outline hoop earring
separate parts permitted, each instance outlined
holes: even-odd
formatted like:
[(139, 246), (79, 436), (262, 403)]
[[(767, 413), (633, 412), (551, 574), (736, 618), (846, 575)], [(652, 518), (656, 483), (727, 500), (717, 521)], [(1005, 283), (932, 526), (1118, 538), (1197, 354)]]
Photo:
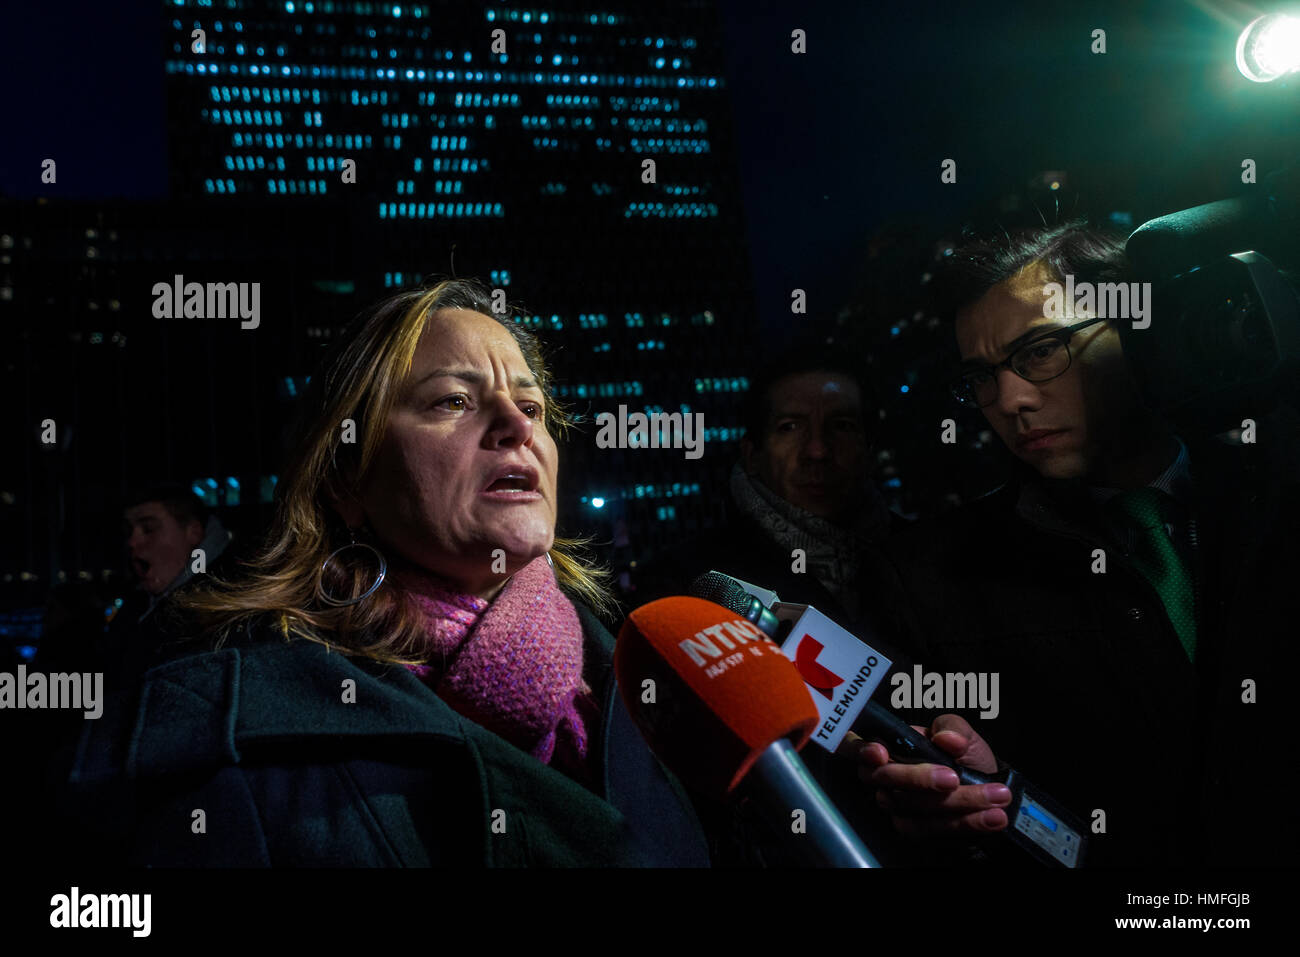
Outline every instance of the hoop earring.
[(551, 556), (549, 550), (545, 555), (548, 565), (554, 570), (554, 563)]
[[(350, 542), (331, 553), (322, 564), (316, 587), (317, 597), (324, 603), (333, 607), (345, 607), (357, 604), (369, 597), (377, 590), (386, 578), (387, 560), (378, 549), (368, 543), (356, 541), (355, 530), (349, 529)], [(350, 548), (364, 548), (373, 553), (379, 561), (379, 573), (374, 582), (359, 596), (345, 600), (339, 600), (326, 593), (323, 586), (326, 573), (330, 564), (339, 554)]]

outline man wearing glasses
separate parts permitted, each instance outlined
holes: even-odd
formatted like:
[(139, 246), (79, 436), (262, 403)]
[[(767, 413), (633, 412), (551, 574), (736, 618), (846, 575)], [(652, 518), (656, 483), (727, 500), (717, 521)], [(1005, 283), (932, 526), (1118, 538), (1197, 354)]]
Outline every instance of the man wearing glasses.
[[(948, 277), (960, 365), (951, 390), (962, 404), (979, 411), (1013, 457), (1013, 480), (993, 493), (900, 536), (889, 547), (903, 583), (901, 618), (911, 656), (929, 668), (1000, 674), (1000, 714), (992, 721), (947, 713), (928, 729), (936, 744), (972, 767), (991, 773), (1008, 762), (1088, 823), (1092, 865), (1277, 864), (1293, 859), (1298, 837), (1290, 802), (1297, 779), (1283, 705), (1297, 681), (1294, 624), (1283, 626), (1282, 602), (1300, 580), (1300, 491), (1294, 464), (1295, 429), (1269, 428), (1252, 447), (1207, 436), (1179, 435), (1141, 402), (1123, 357), (1116, 324), (1128, 319), (1087, 314), (1046, 318), (1047, 284), (1124, 280), (1123, 244), (1075, 224), (1044, 229), (955, 251)], [(862, 772), (901, 831), (922, 834), (987, 834), (1008, 828), (1006, 788), (962, 785), (948, 768), (890, 763), (879, 744), (861, 746)]]

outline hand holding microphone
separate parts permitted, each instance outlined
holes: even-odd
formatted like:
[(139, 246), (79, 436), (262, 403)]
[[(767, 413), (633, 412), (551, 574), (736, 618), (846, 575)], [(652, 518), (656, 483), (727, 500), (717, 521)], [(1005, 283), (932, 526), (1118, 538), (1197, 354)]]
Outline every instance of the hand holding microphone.
[[(865, 740), (850, 731), (836, 753), (861, 762), (859, 777), (876, 789), (877, 804), (890, 813), (897, 830), (910, 835), (995, 832), (1002, 830), (1009, 824), (1006, 811), (1013, 797), (1007, 785), (996, 782), (963, 783), (953, 768), (933, 763), (908, 764), (894, 761), (883, 743)], [(912, 726), (957, 763), (989, 776), (997, 772), (998, 763), (986, 741), (959, 715), (945, 714), (937, 717), (930, 728)]]
[[(1041, 863), (1072, 868), (1083, 862), (1088, 842), (1086, 824), (1012, 767), (1002, 772), (990, 748), (966, 721), (953, 713), (938, 716), (930, 729), (910, 726), (891, 710), (869, 698), (892, 661), (809, 606), (779, 602), (774, 594), (715, 571), (698, 577), (691, 591), (736, 613), (765, 634), (779, 641), (813, 694), (822, 721), (811, 739), (826, 749), (861, 761), (865, 781), (879, 788), (876, 800), (892, 814), (896, 828), (907, 834), (998, 832)], [(853, 726), (883, 743), (866, 742), (848, 729)]]

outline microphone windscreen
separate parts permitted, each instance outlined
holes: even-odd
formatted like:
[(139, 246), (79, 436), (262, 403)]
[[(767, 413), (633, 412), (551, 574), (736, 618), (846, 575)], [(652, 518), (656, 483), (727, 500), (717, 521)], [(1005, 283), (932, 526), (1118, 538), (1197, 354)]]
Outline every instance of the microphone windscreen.
[(619, 633), (614, 655), (616, 677), (624, 703), (656, 755), (685, 782), (705, 794), (720, 799), (730, 794), (769, 744), (787, 737), (799, 748), (805, 744), (819, 721), (817, 708), (792, 662), (754, 625), (719, 605), (697, 598), (676, 596), (653, 601), (631, 612)]

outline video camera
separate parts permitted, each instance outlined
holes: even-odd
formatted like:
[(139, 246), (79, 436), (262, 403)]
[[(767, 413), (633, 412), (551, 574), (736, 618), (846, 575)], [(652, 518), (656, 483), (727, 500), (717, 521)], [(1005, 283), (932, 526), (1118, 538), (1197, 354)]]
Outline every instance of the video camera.
[(1258, 195), (1214, 202), (1163, 216), (1143, 224), (1127, 239), (1126, 252), (1135, 277), (1152, 282), (1153, 320), (1147, 329), (1118, 324), (1124, 351), (1147, 403), (1180, 428), (1215, 433), (1240, 428), (1243, 418), (1256, 418), (1280, 404), (1300, 407), (1300, 301), (1293, 273), (1300, 258), (1300, 170), (1300, 163), (1271, 174), (1260, 186)]

